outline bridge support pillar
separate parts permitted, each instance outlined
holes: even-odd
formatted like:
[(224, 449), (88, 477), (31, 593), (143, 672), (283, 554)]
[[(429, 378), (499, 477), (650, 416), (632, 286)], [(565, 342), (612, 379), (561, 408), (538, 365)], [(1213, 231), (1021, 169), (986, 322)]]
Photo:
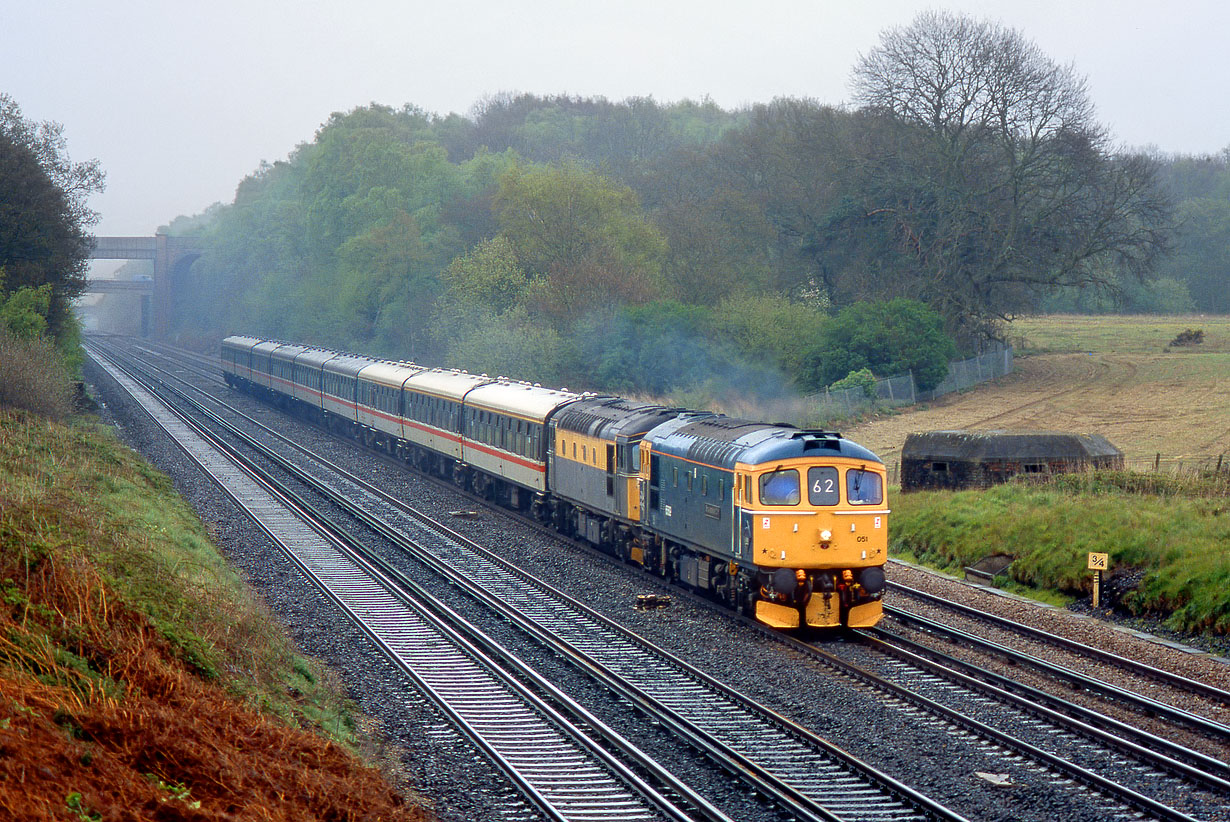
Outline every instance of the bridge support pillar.
[[(171, 263), (168, 247), (168, 235), (159, 232), (155, 237), (156, 242), (153, 280), (154, 290), (152, 302), (153, 316), (153, 337), (160, 340), (166, 338), (169, 332), (170, 319), (171, 281)], [(144, 322), (143, 326), (148, 327)]]

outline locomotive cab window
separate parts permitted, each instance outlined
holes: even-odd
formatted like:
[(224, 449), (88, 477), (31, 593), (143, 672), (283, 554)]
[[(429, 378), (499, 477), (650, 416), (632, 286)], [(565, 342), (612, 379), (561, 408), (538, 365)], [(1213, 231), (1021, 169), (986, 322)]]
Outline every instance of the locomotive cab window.
[(883, 489), (880, 475), (874, 472), (861, 469), (851, 469), (846, 472), (847, 483), (847, 499), (850, 504), (880, 504), (883, 500)]
[(787, 469), (764, 474), (760, 478), (760, 502), (764, 505), (797, 505), (800, 500), (799, 472), (795, 469)]

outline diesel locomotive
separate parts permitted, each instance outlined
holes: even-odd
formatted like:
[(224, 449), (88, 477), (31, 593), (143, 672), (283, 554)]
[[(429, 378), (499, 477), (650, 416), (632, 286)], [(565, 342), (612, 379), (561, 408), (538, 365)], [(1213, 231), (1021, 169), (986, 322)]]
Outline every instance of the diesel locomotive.
[(417, 469), (443, 477), (491, 501), (527, 513), (560, 531), (713, 597), (773, 628), (867, 626), (879, 621), (885, 581), (888, 515), (885, 468), (876, 454), (838, 434), (551, 388), (509, 379), (384, 360), (247, 336), (230, 336), (221, 343), (222, 372), (228, 384), (394, 456)]

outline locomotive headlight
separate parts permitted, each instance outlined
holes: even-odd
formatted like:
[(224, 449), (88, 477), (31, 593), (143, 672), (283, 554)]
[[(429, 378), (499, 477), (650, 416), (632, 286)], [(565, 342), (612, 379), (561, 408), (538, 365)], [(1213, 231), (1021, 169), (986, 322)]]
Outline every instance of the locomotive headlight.
[(820, 532), (820, 537), (821, 541), (828, 542), (832, 540), (832, 534), (830, 530), (825, 529)]

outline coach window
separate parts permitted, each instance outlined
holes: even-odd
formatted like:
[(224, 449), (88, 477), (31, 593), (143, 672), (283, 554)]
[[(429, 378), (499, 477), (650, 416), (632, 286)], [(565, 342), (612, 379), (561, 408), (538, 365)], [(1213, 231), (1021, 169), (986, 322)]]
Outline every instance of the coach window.
[(708, 492), (708, 478), (707, 474), (701, 476), (701, 492), (702, 496), (707, 496)]
[(672, 466), (672, 478), (674, 487), (678, 487), (678, 482), (679, 474), (677, 466)]
[(760, 500), (762, 505), (797, 505), (800, 500), (799, 477), (798, 471), (794, 469), (787, 469), (764, 474), (760, 479)]
[(851, 469), (846, 472), (847, 483), (847, 499), (850, 504), (880, 504), (883, 499), (883, 493), (881, 477), (878, 473), (861, 469)]

